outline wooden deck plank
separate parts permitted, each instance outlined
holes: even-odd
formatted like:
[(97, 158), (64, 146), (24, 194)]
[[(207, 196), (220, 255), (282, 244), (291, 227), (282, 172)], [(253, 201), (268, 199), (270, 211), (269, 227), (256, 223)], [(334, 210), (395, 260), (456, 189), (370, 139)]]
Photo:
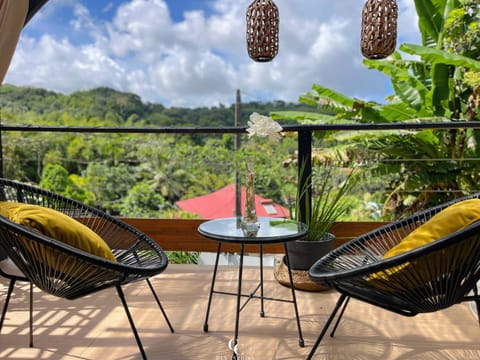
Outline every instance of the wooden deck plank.
[[(140, 359), (137, 347), (120, 303), (114, 290), (106, 290), (79, 300), (71, 301), (58, 299), (35, 290), (34, 319), (35, 349), (28, 348), (28, 286), (20, 285), (15, 291), (0, 337), (0, 359), (42, 359), (95, 360)], [(212, 270), (211, 266), (170, 265), (166, 272), (154, 278), (153, 283), (176, 331), (171, 335), (144, 281), (125, 286), (126, 296), (141, 337), (150, 360), (216, 360), (231, 359), (227, 344), (233, 336), (235, 297), (215, 295), (213, 302), (208, 334), (202, 331)], [(480, 360), (479, 326), (467, 304), (460, 304), (440, 312), (407, 318), (353, 300), (334, 338), (327, 337), (315, 356), (317, 360), (356, 359), (381, 360), (428, 360), (449, 359)], [(296, 360), (305, 358), (337, 298), (336, 292), (310, 292), (296, 291), (306, 347), (298, 348), (298, 337), (292, 305), (287, 303), (269, 302), (265, 304), (266, 318), (259, 318), (259, 300), (254, 300), (241, 312), (240, 327), (240, 360)], [(289, 297), (289, 290), (275, 282), (272, 268), (267, 268), (265, 273), (266, 281), (266, 295)], [(217, 285), (233, 291), (236, 285), (237, 269), (233, 267), (221, 267)], [(258, 269), (249, 267), (245, 274), (245, 289), (253, 287), (258, 276)], [(0, 306), (3, 306), (7, 284), (5, 279), (0, 278)]]

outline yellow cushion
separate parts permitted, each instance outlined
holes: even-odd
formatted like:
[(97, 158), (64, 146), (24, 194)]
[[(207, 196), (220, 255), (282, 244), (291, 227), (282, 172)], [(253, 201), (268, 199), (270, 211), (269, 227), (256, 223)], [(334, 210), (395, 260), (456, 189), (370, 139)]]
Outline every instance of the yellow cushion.
[(116, 261), (116, 260), (111, 250), (104, 240), (91, 229), (72, 218), (58, 211), (49, 208), (28, 204), (12, 202), (0, 202), (0, 214), (14, 222), (30, 228), (42, 234), (97, 256), (105, 258), (109, 260)]
[(383, 258), (387, 258), (395, 256), (424, 245), (458, 231), (480, 219), (480, 199), (470, 199), (459, 202), (448, 207), (434, 216), (428, 221), (413, 231), (398, 244), (387, 252)]
[[(480, 220), (480, 199), (470, 199), (451, 205), (434, 216), (428, 221), (413, 231), (408, 235), (398, 244), (385, 253), (384, 258), (396, 256), (439, 239), (456, 232), (473, 223)], [(421, 263), (408, 261), (395, 267), (378, 272), (370, 275), (367, 280), (378, 287), (388, 291), (398, 291), (402, 289), (409, 289), (413, 287), (412, 282), (416, 281), (420, 278), (424, 281), (429, 281), (432, 275), (427, 266), (434, 266), (438, 271), (444, 266), (449, 266), (449, 261), (446, 261), (449, 253), (442, 252), (430, 258), (430, 264)], [(404, 271), (408, 271), (411, 265), (417, 266), (415, 279), (404, 275)]]

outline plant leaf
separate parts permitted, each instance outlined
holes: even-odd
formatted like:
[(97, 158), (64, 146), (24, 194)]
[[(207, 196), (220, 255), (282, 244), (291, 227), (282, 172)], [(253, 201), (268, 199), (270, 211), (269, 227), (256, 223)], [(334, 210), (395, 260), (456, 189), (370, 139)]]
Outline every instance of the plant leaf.
[(405, 43), (400, 46), (400, 49), (405, 52), (413, 55), (417, 55), (421, 56), (424, 60), (429, 62), (433, 64), (440, 63), (450, 65), (458, 66), (462, 66), (476, 71), (480, 71), (480, 61), (464, 56), (447, 52), (447, 51), (436, 49), (418, 45)]
[(353, 107), (356, 101), (356, 100), (346, 96), (331, 89), (321, 86), (317, 84), (313, 84), (312, 89), (321, 97), (330, 99), (331, 104), (335, 105), (336, 107), (340, 107), (345, 109), (349, 109)]
[(335, 120), (335, 116), (319, 113), (314, 112), (292, 111), (279, 111), (277, 112), (271, 112), (270, 115), (274, 120), (284, 120), (297, 121), (301, 123), (310, 122), (329, 123), (333, 120)]
[(427, 42), (431, 45), (436, 46), (441, 32), (443, 28), (443, 13), (445, 8), (446, 2), (445, 0), (414, 0), (419, 20), (419, 26), (423, 42), (426, 46)]

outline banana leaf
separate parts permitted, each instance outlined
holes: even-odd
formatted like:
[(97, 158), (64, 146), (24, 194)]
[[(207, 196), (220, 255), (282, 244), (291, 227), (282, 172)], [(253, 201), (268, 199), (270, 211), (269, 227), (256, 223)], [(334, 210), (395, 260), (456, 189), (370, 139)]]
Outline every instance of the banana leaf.
[(433, 64), (440, 63), (448, 65), (460, 66), (468, 68), (476, 71), (480, 71), (480, 61), (464, 56), (448, 52), (443, 50), (435, 49), (423, 46), (412, 44), (405, 43), (400, 46), (400, 50), (413, 55), (418, 55), (424, 60), (429, 62)]

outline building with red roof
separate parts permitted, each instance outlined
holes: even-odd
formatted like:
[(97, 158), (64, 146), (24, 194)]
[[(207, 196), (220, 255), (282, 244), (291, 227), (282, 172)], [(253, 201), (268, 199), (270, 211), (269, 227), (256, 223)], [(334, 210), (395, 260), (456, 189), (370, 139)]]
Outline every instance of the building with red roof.
[[(228, 217), (235, 217), (235, 195), (235, 185), (231, 184), (212, 193), (190, 199), (182, 200), (175, 203), (181, 210), (192, 213), (197, 214), (202, 218), (207, 219), (212, 219)], [(255, 194), (255, 200), (257, 216), (264, 217), (285, 218), (289, 218), (289, 209), (275, 203), (270, 199), (263, 198)], [(245, 202), (245, 188), (241, 187), (241, 209), (243, 210)]]

